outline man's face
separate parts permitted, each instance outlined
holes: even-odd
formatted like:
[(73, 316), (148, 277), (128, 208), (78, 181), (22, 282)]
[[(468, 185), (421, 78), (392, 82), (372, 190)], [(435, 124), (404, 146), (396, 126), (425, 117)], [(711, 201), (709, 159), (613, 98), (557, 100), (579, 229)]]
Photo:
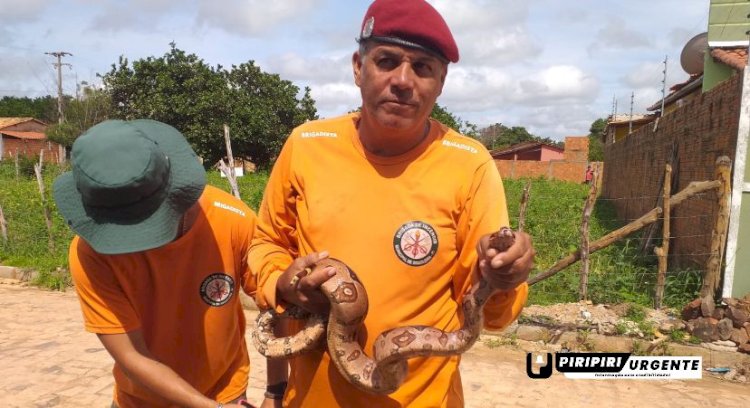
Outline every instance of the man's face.
[(388, 44), (375, 43), (368, 46), (363, 59), (358, 51), (354, 53), (352, 60), (356, 85), (360, 88), (363, 106), (363, 115), (368, 115), (381, 126), (403, 130), (413, 129), (420, 130), (429, 116), (437, 98), (441, 94), (447, 72), (447, 64), (431, 54), (420, 50)]

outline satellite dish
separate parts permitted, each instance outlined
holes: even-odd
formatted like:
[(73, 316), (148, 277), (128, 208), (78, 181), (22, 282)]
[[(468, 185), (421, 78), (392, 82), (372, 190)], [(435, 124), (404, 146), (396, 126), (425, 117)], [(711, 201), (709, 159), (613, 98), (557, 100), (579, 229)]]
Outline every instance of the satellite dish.
[(695, 36), (686, 43), (681, 53), (680, 59), (681, 65), (685, 72), (692, 75), (702, 74), (704, 67), (704, 55), (708, 46), (707, 33), (705, 32)]

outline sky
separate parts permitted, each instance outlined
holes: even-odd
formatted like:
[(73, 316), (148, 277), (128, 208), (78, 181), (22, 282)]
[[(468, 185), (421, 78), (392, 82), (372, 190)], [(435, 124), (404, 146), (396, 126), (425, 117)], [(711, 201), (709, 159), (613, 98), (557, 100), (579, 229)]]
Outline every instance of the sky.
[[(460, 62), (450, 65), (446, 84), (438, 102), (461, 119), (482, 127), (497, 123), (509, 126), (524, 126), (535, 135), (556, 140), (587, 134), (592, 121), (612, 113), (615, 99), (618, 113), (629, 114), (633, 94), (633, 112), (645, 113), (647, 107), (661, 100), (664, 62), (667, 58), (667, 87), (689, 79), (679, 64), (681, 49), (689, 39), (707, 29), (709, 0), (430, 0), (446, 19), (460, 49)], [(353, 83), (351, 61), (363, 16), (371, 1), (343, 0), (0, 0), (0, 96), (40, 96), (57, 94), (56, 58), (44, 53), (63, 51), (73, 54), (63, 59), (63, 92), (75, 96), (77, 83), (101, 84), (97, 74), (105, 74), (122, 55), (130, 61), (167, 54), (171, 42), (184, 51), (197, 55), (209, 65), (227, 67), (252, 60), (267, 72), (275, 73), (301, 87), (310, 86), (320, 117), (331, 117), (356, 109), (360, 103), (359, 89)]]

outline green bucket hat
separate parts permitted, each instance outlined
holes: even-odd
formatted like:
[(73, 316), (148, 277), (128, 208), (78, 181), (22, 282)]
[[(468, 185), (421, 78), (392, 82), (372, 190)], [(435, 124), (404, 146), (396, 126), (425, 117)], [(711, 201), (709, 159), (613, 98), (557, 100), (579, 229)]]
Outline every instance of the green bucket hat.
[(53, 195), (58, 209), (72, 230), (89, 243), (95, 251), (104, 254), (119, 254), (136, 252), (161, 247), (176, 238), (182, 215), (200, 198), (206, 183), (206, 174), (197, 157), (181, 133), (169, 125), (153, 120), (135, 120), (131, 121), (109, 120), (92, 127), (77, 139), (71, 150), (72, 171), (60, 175), (54, 182)]

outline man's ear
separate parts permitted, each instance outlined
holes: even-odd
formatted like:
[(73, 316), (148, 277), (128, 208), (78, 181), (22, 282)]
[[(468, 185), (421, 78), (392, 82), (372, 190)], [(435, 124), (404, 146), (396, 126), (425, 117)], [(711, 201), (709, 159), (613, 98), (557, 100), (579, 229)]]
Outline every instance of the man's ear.
[(359, 51), (355, 51), (352, 56), (352, 65), (355, 83), (359, 88), (361, 84), (361, 78), (362, 60)]
[(444, 63), (443, 68), (440, 78), (440, 89), (438, 93), (439, 97), (442, 93), (443, 88), (445, 84), (445, 82), (447, 75), (448, 69), (448, 65)]

